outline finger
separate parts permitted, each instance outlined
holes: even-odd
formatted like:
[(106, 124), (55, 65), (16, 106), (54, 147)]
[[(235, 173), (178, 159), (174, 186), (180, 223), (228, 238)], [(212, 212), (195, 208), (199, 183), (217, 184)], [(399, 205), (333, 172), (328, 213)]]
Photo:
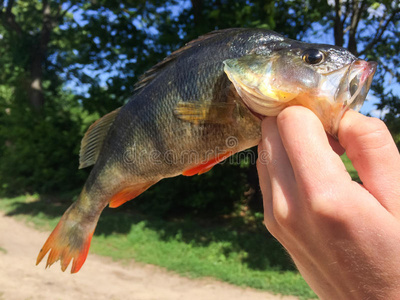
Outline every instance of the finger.
[(379, 119), (367, 117), (353, 111), (348, 111), (344, 116), (339, 126), (339, 141), (346, 150), (348, 156), (358, 173), (365, 187), (387, 210), (396, 215), (400, 215), (400, 157), (399, 152), (385, 124)]
[[(259, 178), (259, 182), (262, 194), (263, 199), (264, 215), (264, 221), (267, 228), (270, 223), (275, 221), (274, 218), (272, 208), (272, 191), (269, 173), (266, 165), (262, 163), (259, 158), (257, 161), (257, 170)], [(263, 155), (263, 151), (261, 142), (258, 148), (259, 157)]]
[(336, 186), (342, 186), (344, 181), (351, 182), (351, 178), (347, 172), (339, 156), (333, 151), (321, 122), (309, 109), (298, 106), (293, 106), (285, 109), (278, 115), (277, 122), (282, 141), (293, 168), (296, 180), (300, 188), (308, 195), (314, 194), (319, 195), (333, 194), (337, 193)]
[(339, 156), (343, 155), (345, 151), (343, 147), (340, 145), (339, 141), (332, 137), (331, 135), (327, 134), (328, 140), (331, 147), (333, 151), (337, 153)]
[(296, 183), (293, 171), (278, 131), (276, 120), (274, 117), (264, 118), (262, 125), (262, 135), (261, 144), (264, 151), (264, 155), (259, 157), (261, 163), (264, 163), (267, 167), (271, 182), (271, 186), (273, 198), (273, 210), (275, 215), (275, 219), (280, 218), (287, 218), (291, 204), (289, 203), (296, 194)]

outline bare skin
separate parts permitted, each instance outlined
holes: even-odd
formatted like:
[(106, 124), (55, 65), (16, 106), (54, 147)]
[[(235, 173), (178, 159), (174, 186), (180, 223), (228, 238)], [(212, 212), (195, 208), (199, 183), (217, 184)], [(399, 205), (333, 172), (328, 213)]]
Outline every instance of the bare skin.
[[(257, 164), (264, 201), (265, 223), (268, 229), (282, 244), (288, 251), (304, 278), (321, 299), (398, 299), (400, 290), (400, 155), (390, 134), (383, 122), (377, 119), (367, 117), (352, 111), (347, 112), (340, 123), (339, 132), (339, 140), (340, 144), (328, 138), (318, 118), (308, 109), (301, 107), (288, 107), (275, 118), (269, 117), (262, 121), (262, 140), (259, 145), (259, 160)], [(357, 170), (363, 185), (352, 181), (338, 154), (343, 152), (342, 146), (346, 151), (348, 156)]]

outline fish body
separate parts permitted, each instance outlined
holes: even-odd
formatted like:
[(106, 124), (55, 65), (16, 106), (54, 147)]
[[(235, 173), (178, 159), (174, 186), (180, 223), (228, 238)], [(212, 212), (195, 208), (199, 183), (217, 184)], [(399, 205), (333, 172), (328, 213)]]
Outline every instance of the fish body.
[[(304, 90), (321, 90), (321, 79), (313, 86), (314, 79), (321, 76), (316, 70), (304, 71), (300, 79), (290, 68), (294, 59), (308, 49), (321, 49), (328, 52), (324, 71), (331, 73), (353, 64), (357, 59), (345, 49), (326, 45), (308, 44), (288, 39), (274, 32), (260, 29), (230, 29), (211, 33), (189, 43), (146, 72), (137, 85), (133, 96), (127, 104), (95, 122), (89, 129), (82, 141), (79, 167), (94, 166), (77, 201), (67, 210), (39, 253), (38, 264), (49, 250), (48, 266), (60, 259), (63, 272), (73, 260), (71, 273), (79, 271), (86, 258), (93, 233), (102, 210), (107, 206), (116, 207), (137, 196), (161, 179), (182, 174), (188, 176), (204, 173), (228, 156), (258, 144), (260, 137), (260, 116), (275, 115), (282, 109), (285, 97), (291, 97), (292, 105), (299, 104), (294, 101), (297, 88), (301, 86), (296, 80), (303, 80), (308, 86)], [(274, 86), (270, 80), (271, 72), (277, 75), (282, 74), (293, 81), (284, 84), (285, 78), (279, 78), (279, 86)], [(280, 60), (282, 56), (286, 59), (284, 64), (265, 63)], [(302, 93), (306, 95), (316, 97), (313, 93)], [(295, 53), (291, 57), (285, 53)], [(342, 78), (336, 75), (335, 81)], [(263, 105), (263, 99), (269, 104)], [(270, 103), (272, 99), (276, 105)]]

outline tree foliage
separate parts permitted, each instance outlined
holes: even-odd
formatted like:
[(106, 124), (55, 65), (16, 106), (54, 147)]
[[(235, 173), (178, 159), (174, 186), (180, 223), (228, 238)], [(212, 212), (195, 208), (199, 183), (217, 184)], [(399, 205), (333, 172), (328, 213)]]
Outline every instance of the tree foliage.
[[(135, 81), (146, 70), (188, 41), (212, 30), (233, 27), (258, 27), (271, 29), (290, 37), (308, 41), (329, 40), (345, 47), (357, 55), (381, 63), (373, 87), (375, 96), (379, 98), (378, 108), (386, 112), (384, 119), (400, 141), (399, 81), (400, 41), (399, 29), (400, 7), (398, 1), (344, 0), (321, 1), (317, 0), (257, 1), (238, 0), (144, 1), (123, 0), (119, 1), (97, 0), (88, 1), (74, 0), (2, 0), (0, 4), (0, 63), (2, 70), (0, 77), (0, 182), (3, 192), (54, 192), (79, 188), (87, 175), (87, 171), (77, 171), (80, 139), (91, 122), (126, 102), (132, 93)], [(260, 197), (254, 165), (243, 163), (222, 166), (201, 177), (171, 179), (158, 184), (138, 200), (138, 205), (145, 209), (151, 208), (163, 214), (175, 209), (193, 208), (197, 211), (215, 211), (226, 213), (239, 203)], [(172, 190), (170, 180), (176, 180)]]

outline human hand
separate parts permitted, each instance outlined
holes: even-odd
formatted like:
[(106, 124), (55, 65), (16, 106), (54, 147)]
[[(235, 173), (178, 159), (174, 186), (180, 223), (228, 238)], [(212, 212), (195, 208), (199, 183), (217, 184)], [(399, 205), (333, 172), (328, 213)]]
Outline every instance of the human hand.
[(358, 172), (363, 185), (352, 181), (339, 156), (333, 149), (340, 153), (340, 145), (329, 140), (318, 118), (309, 110), (303, 107), (289, 107), (282, 111), (277, 118), (268, 117), (262, 121), (262, 139), (259, 145), (259, 158), (257, 164), (264, 204), (264, 218), (267, 228), (288, 251), (302, 275), (319, 297), (323, 299), (398, 299), (400, 295), (400, 155), (390, 134), (383, 122), (377, 119), (366, 117), (353, 111), (348, 111), (341, 121), (339, 129), (339, 141)]

